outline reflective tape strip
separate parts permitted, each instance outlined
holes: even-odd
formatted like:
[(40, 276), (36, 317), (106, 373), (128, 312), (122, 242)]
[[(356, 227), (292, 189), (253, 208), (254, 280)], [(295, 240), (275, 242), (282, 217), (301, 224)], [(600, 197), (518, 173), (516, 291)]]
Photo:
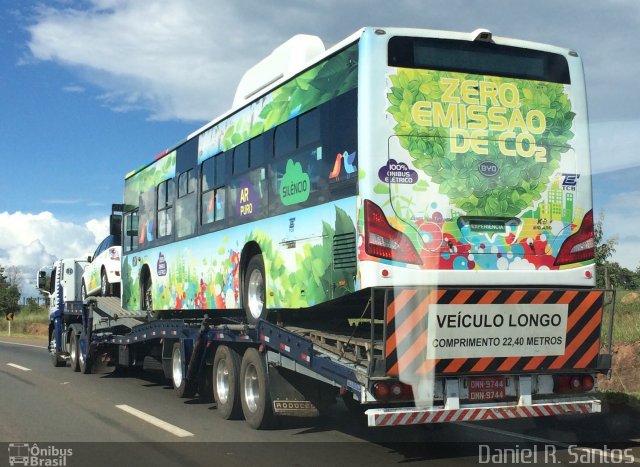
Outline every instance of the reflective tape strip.
[(525, 418), (574, 414), (596, 413), (600, 412), (600, 402), (595, 400), (580, 402), (553, 402), (536, 404), (529, 406), (472, 407), (450, 410), (442, 408), (427, 409), (423, 410), (412, 408), (386, 409), (371, 409), (366, 411), (370, 426), (375, 427), (441, 423), (464, 421), (491, 420)]

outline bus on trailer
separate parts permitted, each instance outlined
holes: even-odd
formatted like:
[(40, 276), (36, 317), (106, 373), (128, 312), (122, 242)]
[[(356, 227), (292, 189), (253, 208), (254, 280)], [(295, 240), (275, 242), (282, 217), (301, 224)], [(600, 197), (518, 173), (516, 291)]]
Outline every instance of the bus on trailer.
[[(310, 307), (375, 286), (553, 286), (594, 287), (594, 245), (586, 101), (581, 62), (576, 53), (550, 46), (507, 39), (494, 40), (489, 32), (459, 33), (366, 29), (326, 52), (316, 40), (303, 36), (288, 42), (243, 78), (232, 110), (191, 135), (186, 141), (125, 178), (124, 278), (123, 305), (129, 309), (175, 310), (245, 308), (251, 321), (265, 316), (266, 310)], [(304, 68), (277, 80), (283, 74), (278, 57), (320, 55)]]
[(232, 109), (126, 177), (122, 226), (121, 315), (141, 321), (126, 331), (113, 320), (87, 310), (78, 352), (89, 363), (105, 348), (121, 366), (141, 363), (146, 351), (160, 359), (180, 396), (206, 390), (207, 380), (224, 418), (236, 417), (240, 409), (253, 427), (264, 427), (270, 415), (295, 412), (312, 399), (282, 382), (295, 376), (315, 382), (310, 388), (340, 388), (347, 404), (388, 404), (367, 410), (369, 426), (377, 426), (598, 412), (600, 402), (582, 394), (594, 390), (596, 373), (610, 370), (610, 355), (600, 354), (604, 291), (595, 289), (594, 244), (587, 108), (581, 60), (576, 52), (548, 45), (493, 36), (487, 29), (466, 33), (394, 28), (365, 28), (326, 51), (319, 37), (295, 36), (246, 73), (238, 87)]

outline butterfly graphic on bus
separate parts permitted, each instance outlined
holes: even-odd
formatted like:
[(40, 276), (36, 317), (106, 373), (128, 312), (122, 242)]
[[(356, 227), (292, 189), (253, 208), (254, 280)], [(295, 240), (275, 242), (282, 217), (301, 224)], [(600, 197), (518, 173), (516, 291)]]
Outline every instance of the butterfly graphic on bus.
[(338, 181), (342, 172), (342, 166), (343, 166), (348, 178), (357, 171), (357, 167), (355, 164), (356, 154), (356, 150), (350, 154), (346, 149), (343, 153), (339, 153), (337, 154), (333, 169), (329, 175), (329, 181)]

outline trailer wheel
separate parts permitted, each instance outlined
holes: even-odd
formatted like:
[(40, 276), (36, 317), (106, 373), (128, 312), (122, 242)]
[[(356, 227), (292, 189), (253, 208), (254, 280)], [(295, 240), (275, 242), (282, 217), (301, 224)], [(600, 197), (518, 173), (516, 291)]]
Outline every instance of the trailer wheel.
[(255, 429), (265, 429), (271, 427), (275, 419), (272, 407), (265, 363), (262, 357), (255, 348), (248, 348), (244, 354), (242, 361), (240, 374), (241, 394), (241, 403), (244, 416), (249, 425)]
[(177, 396), (181, 398), (187, 398), (195, 396), (195, 392), (191, 384), (187, 383), (184, 367), (183, 357), (180, 342), (176, 342), (173, 347), (172, 354), (172, 362), (171, 366), (172, 370), (172, 379), (174, 390)]
[(78, 334), (71, 330), (70, 347), (70, 361), (71, 367), (75, 373), (80, 371), (79, 352), (80, 354)]
[(217, 349), (214, 358), (213, 368), (212, 372), (213, 376), (213, 393), (217, 408), (217, 412), (222, 418), (227, 420), (240, 418), (241, 413), (240, 392), (240, 373), (241, 359), (238, 353), (234, 350), (221, 344)]
[(261, 254), (257, 254), (250, 258), (245, 271), (243, 290), (243, 304), (248, 322), (253, 325), (260, 319), (266, 318), (267, 314), (267, 310), (265, 300), (265, 283), (264, 262)]
[(80, 372), (84, 374), (90, 374), (92, 370), (93, 358), (89, 353), (89, 345), (87, 341), (85, 352), (83, 352), (82, 347), (82, 342), (87, 340), (83, 331), (78, 342), (78, 357)]

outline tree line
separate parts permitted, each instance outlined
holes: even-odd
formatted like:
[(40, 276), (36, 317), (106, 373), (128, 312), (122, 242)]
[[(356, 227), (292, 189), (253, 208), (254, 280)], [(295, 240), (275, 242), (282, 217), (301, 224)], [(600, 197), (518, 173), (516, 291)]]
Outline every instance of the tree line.
[(622, 266), (618, 263), (610, 260), (616, 249), (618, 242), (617, 238), (609, 238), (605, 240), (603, 230), (604, 218), (604, 214), (601, 212), (597, 221), (594, 226), (594, 232), (596, 248), (595, 263), (596, 261), (596, 286), (600, 288), (610, 288), (632, 290), (640, 289), (640, 265), (633, 271)]
[(17, 276), (18, 278), (17, 268), (5, 268), (0, 265), (0, 312), (8, 313), (18, 311), (21, 292), (18, 283)]

